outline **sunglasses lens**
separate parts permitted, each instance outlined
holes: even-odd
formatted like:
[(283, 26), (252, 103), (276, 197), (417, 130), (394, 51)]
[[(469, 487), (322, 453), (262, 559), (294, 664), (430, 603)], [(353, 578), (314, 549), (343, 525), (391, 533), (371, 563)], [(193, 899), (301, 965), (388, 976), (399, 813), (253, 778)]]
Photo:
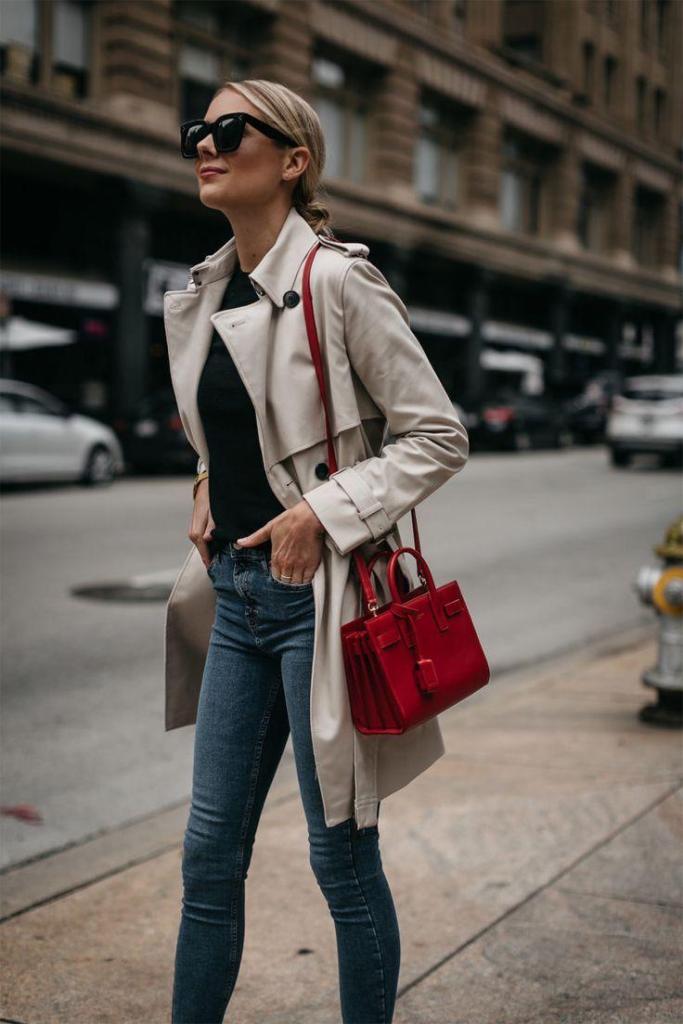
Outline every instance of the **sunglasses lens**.
[(197, 145), (199, 141), (206, 136), (207, 132), (206, 126), (202, 124), (195, 124), (187, 127), (181, 133), (181, 145), (183, 155), (187, 157), (197, 157)]
[(227, 117), (218, 121), (216, 128), (216, 147), (219, 152), (228, 152), (237, 148), (241, 139), (242, 133), (242, 126), (239, 119)]

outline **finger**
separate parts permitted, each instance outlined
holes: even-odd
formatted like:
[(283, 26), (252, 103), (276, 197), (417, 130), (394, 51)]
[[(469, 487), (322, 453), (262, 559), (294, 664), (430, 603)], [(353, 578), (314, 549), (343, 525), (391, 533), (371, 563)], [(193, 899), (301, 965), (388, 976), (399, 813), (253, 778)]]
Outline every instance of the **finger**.
[(196, 546), (199, 551), (201, 559), (204, 564), (205, 568), (207, 568), (211, 560), (211, 553), (205, 540), (202, 538), (196, 542)]
[(269, 521), (260, 528), (245, 537), (236, 538), (236, 542), (241, 546), (253, 546), (264, 542), (271, 537), (273, 526), (279, 516), (273, 520)]
[(290, 567), (276, 573), (278, 579), (282, 578), (284, 582), (295, 583), (302, 583), (309, 582), (313, 574), (308, 572), (306, 569), (300, 570)]

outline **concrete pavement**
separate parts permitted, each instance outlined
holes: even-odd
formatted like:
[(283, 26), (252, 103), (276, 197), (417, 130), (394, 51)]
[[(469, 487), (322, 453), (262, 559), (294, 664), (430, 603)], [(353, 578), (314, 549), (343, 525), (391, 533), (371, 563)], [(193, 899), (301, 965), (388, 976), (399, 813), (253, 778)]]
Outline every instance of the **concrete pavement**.
[[(381, 855), (395, 898), (402, 934), (402, 963), (395, 1024), (660, 1024), (683, 1021), (682, 755), (680, 734), (640, 724), (636, 711), (651, 695), (640, 683), (640, 672), (655, 661), (655, 628), (638, 629), (523, 672), (493, 678), (487, 687), (442, 717), (447, 754), (418, 779), (383, 802), (380, 818)], [(0, 930), (4, 963), (0, 1017), (25, 1024), (161, 1023), (168, 1021), (173, 959), (181, 894), (180, 858), (187, 803), (64, 851), (7, 872), (2, 880), (5, 919)], [(247, 1024), (336, 1024), (339, 1020), (334, 927), (309, 866), (305, 822), (294, 780), (270, 794), (260, 823), (247, 884), (247, 925), (241, 973), (225, 1019)]]

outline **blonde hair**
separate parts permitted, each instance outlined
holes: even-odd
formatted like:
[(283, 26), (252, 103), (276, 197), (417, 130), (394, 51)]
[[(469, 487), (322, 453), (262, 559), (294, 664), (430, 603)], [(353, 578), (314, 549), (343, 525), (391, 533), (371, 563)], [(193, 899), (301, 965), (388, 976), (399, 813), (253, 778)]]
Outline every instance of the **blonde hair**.
[(298, 145), (306, 146), (310, 154), (308, 166), (298, 179), (292, 195), (292, 204), (317, 234), (334, 237), (328, 224), (331, 216), (325, 201), (325, 192), (320, 183), (326, 155), (324, 135), (318, 114), (312, 106), (298, 94), (281, 83), (265, 79), (226, 80), (214, 93), (214, 97), (227, 88), (235, 89), (263, 114), (266, 122), (294, 139)]

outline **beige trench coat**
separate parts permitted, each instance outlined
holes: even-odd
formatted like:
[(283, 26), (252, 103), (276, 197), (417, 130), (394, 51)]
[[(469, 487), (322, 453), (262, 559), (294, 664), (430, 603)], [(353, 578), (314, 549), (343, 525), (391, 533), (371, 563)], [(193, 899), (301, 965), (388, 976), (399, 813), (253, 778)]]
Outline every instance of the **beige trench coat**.
[[(164, 293), (164, 320), (174, 392), (186, 436), (198, 455), (198, 466), (210, 469), (207, 445), (196, 403), (197, 385), (215, 327), (226, 344), (254, 406), (265, 471), (274, 494), (286, 509), (306, 499), (326, 529), (321, 561), (313, 577), (315, 625), (309, 720), (327, 827), (355, 816), (359, 829), (377, 823), (378, 801), (406, 785), (446, 752), (437, 718), (400, 736), (364, 736), (355, 729), (351, 720), (339, 631), (341, 624), (361, 614), (360, 586), (350, 571), (354, 547), (368, 558), (382, 540), (393, 549), (404, 543), (395, 522), (464, 467), (469, 451), (467, 432), (411, 328), (406, 307), (368, 257), (369, 246), (358, 242), (340, 242), (317, 235), (292, 206), (273, 245), (249, 276), (260, 298), (246, 307), (220, 310), (222, 296), (237, 259), (234, 238), (193, 268), (186, 289)], [(215, 612), (215, 592), (194, 543), (176, 577), (167, 605), (165, 638), (166, 730), (194, 723), (207, 648)], [(326, 378), (338, 472), (321, 481), (314, 469), (327, 460), (325, 421), (304, 321), (301, 277), (305, 257), (317, 239), (323, 244), (312, 265), (311, 289)], [(385, 559), (378, 561), (373, 578), (381, 602), (389, 600)], [(417, 586), (415, 560), (405, 555), (401, 567)], [(292, 307), (284, 303), (283, 295), (294, 289), (302, 299)]]

